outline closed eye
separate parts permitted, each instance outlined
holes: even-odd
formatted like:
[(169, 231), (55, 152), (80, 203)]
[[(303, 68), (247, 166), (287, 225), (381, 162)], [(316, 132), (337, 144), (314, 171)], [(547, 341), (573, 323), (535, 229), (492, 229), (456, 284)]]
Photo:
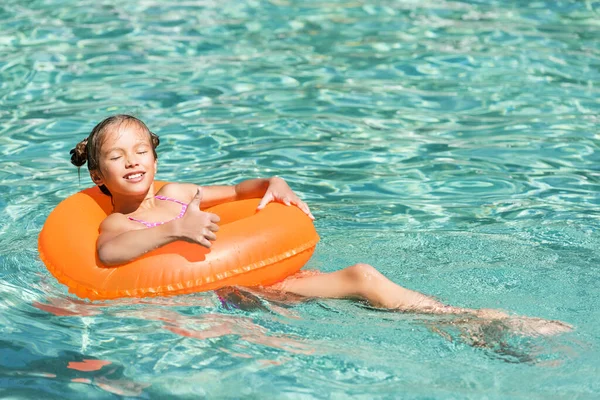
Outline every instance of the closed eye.
[(110, 160), (117, 160), (122, 157), (120, 156), (114, 156), (116, 157), (111, 157)]

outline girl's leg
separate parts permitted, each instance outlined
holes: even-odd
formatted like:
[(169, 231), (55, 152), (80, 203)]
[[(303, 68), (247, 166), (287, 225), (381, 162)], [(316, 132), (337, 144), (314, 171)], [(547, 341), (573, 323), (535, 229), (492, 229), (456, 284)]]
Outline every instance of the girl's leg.
[(557, 321), (550, 321), (538, 318), (511, 316), (498, 310), (488, 309), (472, 309), (448, 306), (418, 292), (401, 287), (388, 279), (371, 266), (366, 264), (357, 264), (339, 271), (305, 277), (290, 278), (276, 285), (276, 289), (282, 291), (306, 297), (327, 298), (356, 298), (366, 300), (372, 305), (377, 307), (422, 313), (449, 314), (466, 314), (488, 320), (502, 320), (505, 325), (515, 332), (527, 335), (549, 335), (566, 332), (573, 330), (570, 325)]
[(357, 264), (339, 271), (306, 277), (290, 278), (277, 285), (280, 290), (306, 297), (327, 298), (356, 298), (365, 300), (375, 307), (427, 313), (474, 313), (474, 310), (447, 306), (425, 295), (402, 287), (389, 280), (372, 266), (365, 264)]

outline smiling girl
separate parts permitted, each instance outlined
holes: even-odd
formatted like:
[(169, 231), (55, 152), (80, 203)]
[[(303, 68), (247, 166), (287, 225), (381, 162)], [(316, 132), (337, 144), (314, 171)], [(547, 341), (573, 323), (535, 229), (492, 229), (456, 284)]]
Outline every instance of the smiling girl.
[[(154, 182), (157, 166), (156, 148), (159, 144), (159, 137), (151, 132), (141, 120), (129, 115), (114, 115), (97, 124), (88, 137), (71, 150), (71, 162), (78, 167), (87, 162), (92, 181), (112, 199), (113, 211), (101, 224), (97, 247), (98, 257), (105, 265), (117, 267), (171, 242), (182, 240), (210, 248), (213, 241), (217, 240), (219, 216), (201, 210), (221, 203), (260, 197), (258, 212), (272, 201), (298, 207), (312, 219), (315, 219), (308, 208), (281, 178), (251, 179), (231, 186), (202, 186), (186, 183), (169, 183), (156, 192)], [(488, 319), (504, 320), (513, 324), (519, 320), (519, 329), (536, 334), (551, 334), (570, 330), (569, 326), (559, 322), (533, 318), (511, 317), (500, 311), (485, 309), (479, 310), (449, 306), (422, 294), (402, 287), (389, 280), (369, 264), (357, 264), (332, 273), (304, 272), (294, 275), (270, 288), (310, 298), (355, 298), (364, 300), (376, 307), (423, 313), (462, 314)]]

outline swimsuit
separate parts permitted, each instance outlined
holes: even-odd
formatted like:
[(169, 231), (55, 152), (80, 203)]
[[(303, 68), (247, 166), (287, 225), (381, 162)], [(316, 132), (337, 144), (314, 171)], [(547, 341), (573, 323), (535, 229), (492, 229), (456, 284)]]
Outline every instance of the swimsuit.
[(182, 206), (179, 215), (171, 220), (163, 222), (149, 222), (138, 219), (131, 217), (126, 217), (133, 221), (141, 223), (145, 225), (149, 228), (158, 226), (171, 221), (181, 218), (184, 214), (187, 208), (187, 204), (178, 200), (164, 196), (156, 195), (155, 198), (159, 200), (171, 201), (179, 204)]

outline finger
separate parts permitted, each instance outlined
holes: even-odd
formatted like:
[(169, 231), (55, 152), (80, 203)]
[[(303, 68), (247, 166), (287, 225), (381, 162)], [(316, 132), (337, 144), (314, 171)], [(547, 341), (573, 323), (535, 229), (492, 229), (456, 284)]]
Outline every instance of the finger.
[(298, 208), (302, 210), (306, 215), (310, 214), (310, 209), (309, 211), (308, 207), (305, 202), (301, 201), (302, 202), (298, 203)]
[(220, 217), (216, 214), (210, 213), (210, 220), (211, 222), (216, 224), (216, 223), (220, 222)]
[(196, 193), (190, 202), (189, 205), (197, 205), (199, 208), (202, 197), (202, 191), (198, 186)]
[(219, 230), (219, 226), (215, 224), (210, 224), (208, 227), (209, 230), (213, 232), (218, 232)]
[(211, 243), (210, 241), (203, 237), (197, 242), (202, 246), (203, 246), (207, 248), (210, 248), (212, 244)]
[(286, 206), (290, 206), (291, 204), (289, 199), (288, 198), (284, 198), (283, 201), (283, 202)]
[(211, 230), (207, 230), (204, 234), (204, 238), (209, 239), (207, 240), (212, 241), (216, 240), (216, 235), (215, 233), (210, 231)]
[(299, 201), (299, 203), (297, 205), (303, 212), (313, 220), (315, 219), (308, 206), (305, 202), (301, 201)]
[(302, 207), (300, 207), (303, 212), (313, 220), (314, 220), (314, 217), (310, 211), (307, 205), (305, 204), (304, 203)]
[(265, 195), (261, 200), (258, 206), (257, 205), (257, 210), (260, 210), (264, 208), (267, 204), (273, 200), (273, 196), (271, 192), (270, 192), (266, 194)]
[(300, 201), (297, 203), (297, 207), (301, 209), (303, 211), (308, 214), (308, 208), (307, 204), (302, 201)]

